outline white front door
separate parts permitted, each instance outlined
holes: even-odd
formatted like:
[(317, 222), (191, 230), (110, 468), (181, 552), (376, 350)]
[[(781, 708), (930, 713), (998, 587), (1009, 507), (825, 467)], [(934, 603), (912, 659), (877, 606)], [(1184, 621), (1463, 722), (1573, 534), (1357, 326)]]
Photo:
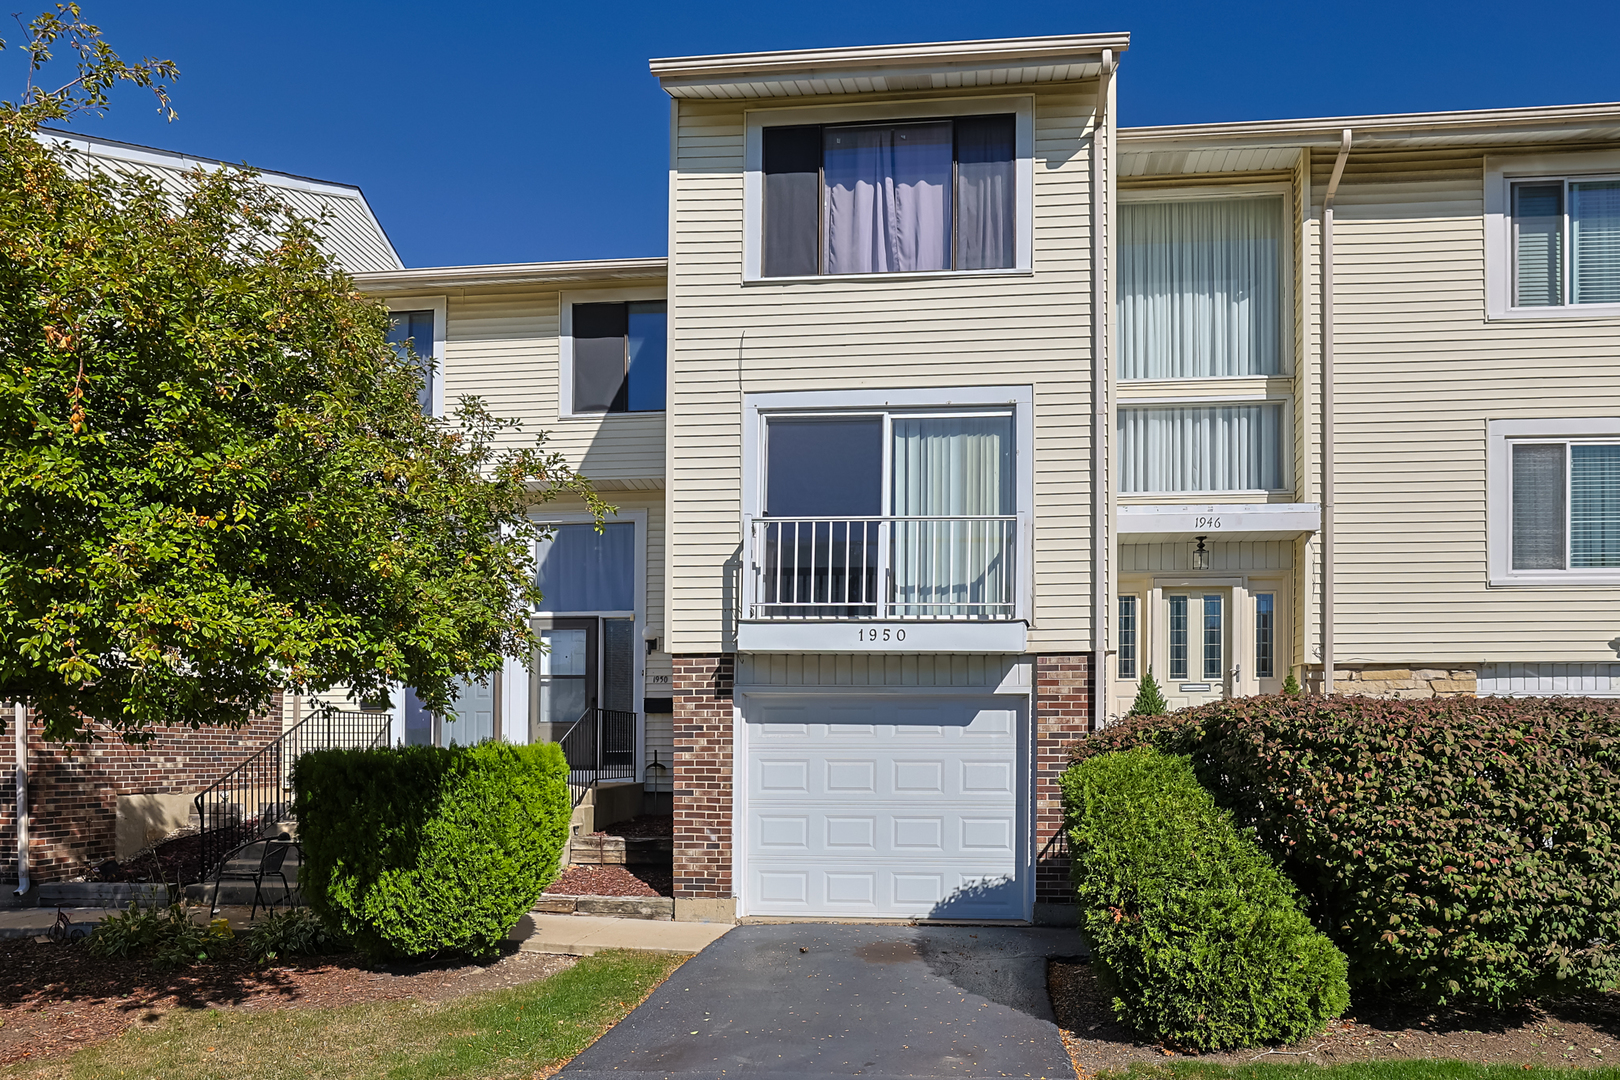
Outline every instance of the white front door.
[(770, 915), (995, 919), (1028, 919), (1023, 769), (1024, 741), (1021, 703), (1014, 697), (863, 697), (822, 695), (746, 697), (746, 769), (744, 914)]
[(1162, 644), (1165, 654), (1163, 693), (1171, 709), (1202, 704), (1231, 696), (1231, 680), (1233, 672), (1232, 627), (1232, 589), (1228, 587), (1189, 587), (1164, 589), (1161, 625), (1164, 629)]

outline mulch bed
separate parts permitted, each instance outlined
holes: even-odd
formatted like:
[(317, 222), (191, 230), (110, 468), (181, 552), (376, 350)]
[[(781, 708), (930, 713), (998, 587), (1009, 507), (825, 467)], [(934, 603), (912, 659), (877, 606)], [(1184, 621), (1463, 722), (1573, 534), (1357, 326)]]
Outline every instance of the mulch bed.
[(1109, 997), (1088, 963), (1053, 960), (1048, 969), (1051, 998), (1064, 1041), (1082, 1078), (1104, 1070), (1125, 1070), (1134, 1062), (1162, 1062), (1179, 1056), (1230, 1066), (1256, 1061), (1307, 1061), (1325, 1065), (1368, 1060), (1451, 1059), (1483, 1064), (1596, 1066), (1620, 1061), (1620, 994), (1613, 993), (1500, 1010), (1443, 1008), (1384, 1000), (1355, 1003), (1346, 1018), (1332, 1023), (1326, 1032), (1301, 1044), (1204, 1055), (1179, 1053), (1173, 1048), (1143, 1043), (1113, 1018)]
[(673, 877), (671, 869), (647, 866), (599, 865), (582, 864), (570, 867), (562, 873), (554, 883), (545, 890), (546, 894), (569, 896), (639, 897), (673, 897)]
[[(152, 850), (121, 863), (110, 859), (85, 874), (86, 880), (98, 882), (137, 882), (190, 884), (200, 880), (201, 836), (195, 833), (164, 841)], [(236, 845), (224, 842), (233, 838), (215, 841), (216, 853)]]
[(473, 992), (517, 985), (550, 976), (571, 966), (575, 958), (513, 951), (495, 961), (475, 964), (460, 960), (372, 968), (359, 956), (303, 958), (258, 969), (245, 959), (213, 961), (175, 970), (161, 968), (147, 961), (93, 958), (81, 944), (55, 946), (24, 939), (0, 942), (0, 1064), (70, 1052), (117, 1035), (134, 1026), (149, 1026), (173, 1009), (231, 1009), (320, 1008), (396, 999), (445, 1000)]
[(640, 815), (613, 824), (592, 834), (596, 836), (610, 836), (628, 839), (648, 839), (673, 838), (673, 815)]

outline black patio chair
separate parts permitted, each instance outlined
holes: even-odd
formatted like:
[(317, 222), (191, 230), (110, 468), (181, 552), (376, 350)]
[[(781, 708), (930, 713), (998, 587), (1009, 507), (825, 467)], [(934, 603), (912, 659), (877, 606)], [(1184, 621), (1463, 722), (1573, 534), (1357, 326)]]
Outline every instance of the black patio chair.
[[(253, 840), (234, 849), (221, 860), (215, 874), (213, 900), (210, 910), (211, 915), (219, 913), (218, 898), (222, 880), (252, 881), (256, 886), (249, 920), (255, 917), (258, 904), (263, 898), (268, 912), (276, 906), (263, 896), (263, 886), (266, 879), (273, 877), (279, 879), (283, 888), (283, 901), (292, 907), (293, 891), (282, 869), (288, 853), (294, 849), (302, 850), (287, 832), (282, 832), (277, 837)], [(256, 867), (232, 869), (229, 863), (239, 854), (261, 843), (264, 847)]]

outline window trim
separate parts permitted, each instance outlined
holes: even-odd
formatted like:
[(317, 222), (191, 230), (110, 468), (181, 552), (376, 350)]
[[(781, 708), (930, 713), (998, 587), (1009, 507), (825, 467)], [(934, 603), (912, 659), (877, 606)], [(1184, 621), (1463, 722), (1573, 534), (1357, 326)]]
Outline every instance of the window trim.
[(1539, 420), (1493, 420), (1487, 422), (1487, 530), (1488, 584), (1492, 587), (1543, 586), (1620, 585), (1620, 568), (1547, 570), (1512, 570), (1511, 447), (1516, 443), (1577, 442), (1591, 440), (1620, 441), (1620, 417), (1601, 418), (1566, 418)]
[[(1012, 410), (1014, 426), (1014, 504), (1021, 539), (1018, 551), (1015, 620), (1032, 620), (1034, 483), (1033, 479), (1034, 445), (1033, 387), (1027, 385), (889, 390), (865, 390), (753, 393), (743, 395), (741, 536), (747, 537), (750, 520), (763, 514), (765, 505), (765, 433), (767, 419), (773, 414), (818, 415), (931, 410), (966, 413), (984, 409)], [(886, 458), (891, 448), (884, 446)]]
[[(1528, 156), (1487, 156), (1485, 163), (1484, 192), (1484, 226), (1487, 320), (1609, 320), (1620, 318), (1620, 304), (1566, 304), (1558, 306), (1517, 307), (1513, 303), (1514, 258), (1511, 209), (1512, 184), (1527, 181), (1614, 179), (1620, 176), (1620, 150)], [(1564, 242), (1566, 267), (1569, 259), (1567, 235)], [(1571, 287), (1566, 271), (1565, 292)]]
[(391, 296), (386, 298), (387, 308), (390, 312), (432, 310), (434, 323), (432, 358), (435, 377), (433, 381), (431, 400), (431, 416), (442, 419), (446, 414), (445, 401), (447, 318), (447, 297), (443, 295), (419, 295), (415, 296)]
[[(1032, 95), (1003, 95), (904, 101), (859, 105), (777, 107), (745, 110), (743, 267), (742, 280), (746, 283), (775, 284), (818, 282), (854, 282), (1020, 275), (1032, 274), (1034, 198), (1034, 100)], [(767, 126), (835, 125), (914, 120), (924, 121), (1003, 113), (1014, 114), (1015, 217), (1016, 221), (1014, 266), (1010, 268), (812, 275), (769, 277), (762, 276), (763, 234), (763, 128)]]
[[(1282, 257), (1279, 274), (1282, 287), (1279, 305), (1283, 325), (1279, 327), (1281, 372), (1274, 374), (1253, 374), (1175, 378), (1126, 379), (1118, 374), (1119, 357), (1115, 359), (1114, 379), (1122, 396), (1137, 387), (1158, 387), (1191, 383), (1216, 384), (1247, 380), (1293, 379), (1296, 367), (1295, 342), (1298, 317), (1295, 307), (1294, 282), (1297, 253), (1297, 224), (1294, 207), (1294, 185), (1287, 181), (1226, 184), (1207, 184), (1170, 188), (1124, 188), (1117, 193), (1119, 204), (1182, 201), (1211, 201), (1222, 198), (1281, 197)], [(1116, 280), (1114, 302), (1118, 303), (1118, 284)]]
[[(610, 288), (558, 292), (558, 333), (559, 362), (558, 379), (558, 417), (559, 421), (580, 419), (598, 421), (609, 418), (667, 415), (668, 401), (666, 389), (666, 408), (662, 410), (644, 410), (620, 412), (597, 411), (577, 412), (573, 409), (573, 382), (574, 342), (572, 330), (572, 306), (583, 303), (624, 303), (650, 301), (668, 301), (668, 288), (663, 286)], [(666, 388), (668, 384), (670, 347), (666, 344)], [(666, 322), (666, 343), (669, 339)]]

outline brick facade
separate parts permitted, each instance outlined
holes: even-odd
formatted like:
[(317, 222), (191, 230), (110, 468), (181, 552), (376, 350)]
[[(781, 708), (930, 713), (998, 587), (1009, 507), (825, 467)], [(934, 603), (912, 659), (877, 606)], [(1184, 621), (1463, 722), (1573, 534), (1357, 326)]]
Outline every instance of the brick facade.
[(674, 894), (677, 900), (728, 899), (733, 896), (731, 839), (732, 835), (733, 705), (734, 656), (728, 654), (674, 657), (673, 666), (673, 690)]
[(1091, 656), (1087, 654), (1068, 655), (1043, 655), (1035, 657), (1035, 715), (1034, 719), (1036, 890), (1036, 904), (1073, 904), (1072, 898), (1059, 778), (1067, 765), (1069, 748), (1090, 731), (1093, 685)]
[[(163, 729), (145, 746), (130, 746), (106, 728), (92, 727), (100, 741), (82, 744), (45, 743), (32, 723), (29, 741), (30, 879), (37, 882), (71, 879), (114, 855), (117, 800), (120, 794), (190, 794), (201, 790), (282, 733), (282, 720), (279, 700), (267, 716), (239, 729)], [(16, 881), (16, 823), (14, 713), (5, 705), (6, 732), (0, 739), (0, 880)]]

